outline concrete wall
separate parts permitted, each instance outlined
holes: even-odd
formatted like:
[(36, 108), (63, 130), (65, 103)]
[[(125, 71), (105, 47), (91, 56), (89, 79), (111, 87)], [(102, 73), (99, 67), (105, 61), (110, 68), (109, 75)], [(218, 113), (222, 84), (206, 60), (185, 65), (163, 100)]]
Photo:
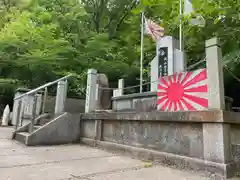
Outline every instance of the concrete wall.
[[(84, 99), (72, 98), (67, 98), (65, 104), (65, 111), (71, 113), (80, 113), (84, 112), (85, 108), (85, 101)], [(55, 107), (55, 103), (56, 97), (54, 96), (48, 96), (47, 99), (45, 110), (45, 112), (54, 112)]]
[[(114, 143), (126, 145), (154, 150), (181, 155), (192, 157), (203, 158), (203, 141), (202, 128), (200, 124), (192, 124), (170, 123), (154, 121), (136, 121), (130, 120), (126, 121), (116, 120), (102, 120), (102, 131), (101, 140)], [(94, 120), (84, 120), (81, 125), (81, 137), (95, 139), (95, 134), (96, 128)]]
[(95, 139), (96, 134), (95, 129), (95, 120), (83, 120), (85, 121), (81, 121), (81, 128), (80, 133), (81, 131), (81, 137), (92, 138), (90, 139)]
[[(81, 132), (80, 139), (82, 143), (94, 146), (98, 146), (104, 149), (129, 155), (140, 159), (151, 160), (170, 165), (173, 165), (178, 167), (213, 173), (220, 177), (231, 177), (235, 172), (240, 171), (240, 147), (238, 143), (240, 142), (240, 114), (232, 112), (208, 110), (210, 111), (169, 112), (161, 112), (157, 111), (147, 112), (139, 112), (135, 111), (129, 112), (117, 112), (101, 111), (93, 113), (82, 114), (81, 119)], [(233, 148), (228, 151), (233, 157), (231, 164), (228, 162), (224, 164), (221, 162), (213, 160), (206, 160), (205, 153), (209, 151), (205, 149), (204, 141), (206, 143), (206, 133), (204, 134), (205, 129), (203, 127), (207, 125), (211, 126), (223, 124), (227, 126), (231, 124), (231, 140), (229, 145)], [(215, 148), (220, 148), (217, 141), (211, 141), (215, 146)], [(212, 134), (214, 138), (217, 134)], [(226, 133), (226, 138), (229, 137)]]
[(237, 168), (238, 168), (240, 172), (240, 124), (235, 124), (231, 125), (231, 134), (232, 150), (233, 158), (235, 162), (239, 162), (237, 164)]
[(231, 138), (232, 144), (239, 144), (240, 146), (240, 124), (233, 124), (235, 125), (231, 125)]
[(203, 141), (202, 128), (200, 124), (192, 124), (170, 123), (163, 122), (145, 121), (121, 121), (107, 120), (102, 122), (103, 124), (102, 140), (109, 142), (143, 148), (164, 152), (193, 157), (203, 158)]

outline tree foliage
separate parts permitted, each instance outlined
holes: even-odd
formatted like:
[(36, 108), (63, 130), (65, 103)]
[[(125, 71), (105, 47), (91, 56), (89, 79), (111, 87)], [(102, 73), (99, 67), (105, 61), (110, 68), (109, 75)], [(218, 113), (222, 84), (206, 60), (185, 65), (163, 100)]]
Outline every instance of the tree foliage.
[[(165, 27), (167, 35), (171, 35), (178, 38), (179, 34), (179, 0), (142, 0), (140, 4), (136, 4), (136, 0), (21, 0), (0, 0), (0, 78), (16, 79), (29, 88), (34, 88), (40, 85), (70, 73), (75, 75), (70, 81), (70, 93), (73, 95), (83, 96), (84, 94), (86, 79), (86, 73), (88, 68), (95, 68), (100, 72), (108, 75), (111, 86), (116, 86), (118, 78), (124, 78), (126, 81), (126, 85), (132, 85), (139, 84), (140, 35), (140, 12), (144, 9), (146, 16), (161, 24)], [(236, 75), (240, 75), (238, 64), (239, 60), (238, 51), (240, 44), (240, 18), (239, 13), (240, 5), (236, 4), (234, 0), (229, 0), (209, 1), (202, 0), (198, 1), (193, 1), (196, 12), (188, 16), (184, 16), (183, 25), (185, 48), (188, 58), (188, 64), (192, 64), (204, 58), (205, 56), (205, 40), (217, 35), (221, 40), (223, 48), (223, 54), (226, 55), (223, 60), (228, 62), (229, 66)], [(155, 57), (155, 44), (150, 38), (144, 37), (144, 76), (145, 80), (149, 79), (149, 62)], [(204, 18), (206, 23), (205, 27), (193, 26), (188, 21), (198, 14), (201, 14)], [(218, 17), (225, 15), (224, 20)]]

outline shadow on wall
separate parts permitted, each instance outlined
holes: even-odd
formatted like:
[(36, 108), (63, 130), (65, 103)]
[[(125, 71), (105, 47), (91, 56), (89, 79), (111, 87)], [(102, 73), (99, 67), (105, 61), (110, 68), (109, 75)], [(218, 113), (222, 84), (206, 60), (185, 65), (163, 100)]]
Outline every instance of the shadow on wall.
[[(70, 97), (66, 99), (65, 107), (65, 111), (71, 113), (83, 113), (85, 110), (85, 101), (84, 99), (72, 98), (70, 98)], [(48, 96), (47, 99), (45, 110), (45, 112), (51, 113), (54, 112), (55, 107), (55, 103), (56, 97), (54, 96)]]

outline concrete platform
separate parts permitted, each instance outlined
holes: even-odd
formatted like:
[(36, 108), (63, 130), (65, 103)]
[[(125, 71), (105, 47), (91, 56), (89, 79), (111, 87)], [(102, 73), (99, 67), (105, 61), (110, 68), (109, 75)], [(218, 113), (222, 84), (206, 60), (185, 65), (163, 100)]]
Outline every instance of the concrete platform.
[(149, 163), (127, 157), (112, 154), (101, 150), (88, 147), (78, 144), (74, 145), (27, 147), (17, 142), (10, 139), (13, 128), (0, 127), (0, 170), (1, 180), (79, 180), (77, 179), (86, 180), (203, 180), (212, 179), (214, 178), (205, 177), (191, 172), (187, 172), (160, 166), (153, 166)]

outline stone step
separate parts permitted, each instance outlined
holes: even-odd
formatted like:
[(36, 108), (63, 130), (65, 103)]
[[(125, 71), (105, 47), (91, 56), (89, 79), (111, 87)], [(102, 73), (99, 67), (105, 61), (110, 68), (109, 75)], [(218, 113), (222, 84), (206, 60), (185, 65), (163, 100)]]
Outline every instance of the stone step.
[(54, 118), (44, 118), (39, 121), (39, 125), (43, 126), (44, 125), (52, 120)]
[(24, 144), (26, 144), (26, 140), (27, 136), (31, 135), (27, 132), (18, 132), (17, 134), (16, 132), (15, 140)]
[(43, 126), (40, 125), (35, 125), (34, 127), (34, 131), (40, 128), (41, 127)]

